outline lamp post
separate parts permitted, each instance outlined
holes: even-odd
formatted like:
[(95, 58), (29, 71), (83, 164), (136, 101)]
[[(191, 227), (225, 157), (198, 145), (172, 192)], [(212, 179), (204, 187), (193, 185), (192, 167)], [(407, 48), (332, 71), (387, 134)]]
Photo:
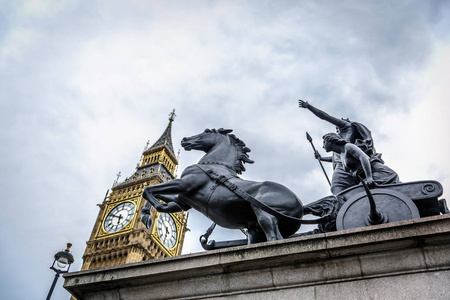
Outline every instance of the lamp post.
[[(46, 300), (50, 299), (57, 281), (61, 273), (67, 273), (69, 270), (70, 266), (74, 261), (73, 257), (69, 250), (72, 245), (71, 243), (67, 243), (67, 247), (65, 250), (57, 252), (54, 257), (54, 261), (51, 267), (49, 268), (56, 272), (54, 280), (47, 296)], [(56, 263), (56, 268), (55, 266)]]

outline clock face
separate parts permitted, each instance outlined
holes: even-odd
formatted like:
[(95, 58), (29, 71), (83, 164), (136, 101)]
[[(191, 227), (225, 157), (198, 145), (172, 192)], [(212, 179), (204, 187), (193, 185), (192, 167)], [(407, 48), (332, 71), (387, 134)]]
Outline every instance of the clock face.
[(132, 218), (135, 213), (135, 205), (130, 202), (125, 202), (120, 204), (113, 208), (106, 218), (104, 223), (104, 227), (107, 232), (113, 233), (118, 231), (122, 229), (130, 222)]
[(157, 229), (160, 239), (165, 247), (169, 248), (169, 249), (174, 247), (176, 243), (177, 237), (177, 230), (176, 225), (173, 219), (169, 214), (165, 213), (161, 213), (158, 218), (157, 225)]

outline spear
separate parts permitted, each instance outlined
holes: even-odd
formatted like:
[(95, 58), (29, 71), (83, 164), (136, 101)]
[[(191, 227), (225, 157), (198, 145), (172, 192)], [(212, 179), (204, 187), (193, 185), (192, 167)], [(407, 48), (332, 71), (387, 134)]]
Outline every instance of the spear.
[[(317, 159), (321, 167), (328, 182), (331, 187), (331, 183), (327, 174), (320, 159), (320, 157), (317, 157)], [(309, 142), (310, 142), (312, 147), (314, 151), (314, 153), (318, 153), (318, 151), (316, 150), (312, 140), (312, 137), (306, 131), (306, 136)]]

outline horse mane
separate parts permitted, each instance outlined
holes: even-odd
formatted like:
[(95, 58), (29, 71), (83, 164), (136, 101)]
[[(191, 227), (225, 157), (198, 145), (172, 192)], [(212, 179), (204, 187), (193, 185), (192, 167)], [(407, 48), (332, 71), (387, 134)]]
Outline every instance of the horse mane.
[(221, 128), (219, 129), (213, 129), (210, 131), (215, 132), (222, 134), (228, 135), (236, 147), (237, 149), (237, 156), (236, 161), (234, 165), (235, 170), (237, 174), (241, 174), (246, 170), (243, 163), (247, 163), (251, 164), (255, 162), (249, 158), (248, 152), (252, 152), (251, 151), (248, 147), (247, 148), (244, 142), (231, 133), (234, 130), (230, 129), (225, 129)]

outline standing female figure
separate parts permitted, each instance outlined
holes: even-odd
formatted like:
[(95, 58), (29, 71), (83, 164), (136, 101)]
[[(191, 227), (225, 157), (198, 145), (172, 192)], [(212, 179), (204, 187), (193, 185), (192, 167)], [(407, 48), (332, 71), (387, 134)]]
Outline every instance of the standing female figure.
[[(336, 126), (336, 130), (339, 136), (346, 141), (355, 145), (361, 149), (366, 154), (370, 157), (377, 157), (377, 159), (380, 163), (384, 163), (381, 158), (381, 154), (377, 153), (374, 146), (372, 136), (370, 130), (363, 124), (356, 122), (352, 122), (347, 119), (340, 119), (330, 115), (308, 103), (307, 101), (299, 100), (299, 107), (307, 109), (319, 118), (328, 122)], [(333, 168), (334, 170), (331, 183), (331, 191), (333, 195), (337, 195), (344, 190), (359, 183), (358, 180), (352, 176), (353, 175), (344, 169), (339, 154), (335, 152), (329, 157), (321, 157), (317, 151), (314, 156), (322, 161), (333, 162)]]

